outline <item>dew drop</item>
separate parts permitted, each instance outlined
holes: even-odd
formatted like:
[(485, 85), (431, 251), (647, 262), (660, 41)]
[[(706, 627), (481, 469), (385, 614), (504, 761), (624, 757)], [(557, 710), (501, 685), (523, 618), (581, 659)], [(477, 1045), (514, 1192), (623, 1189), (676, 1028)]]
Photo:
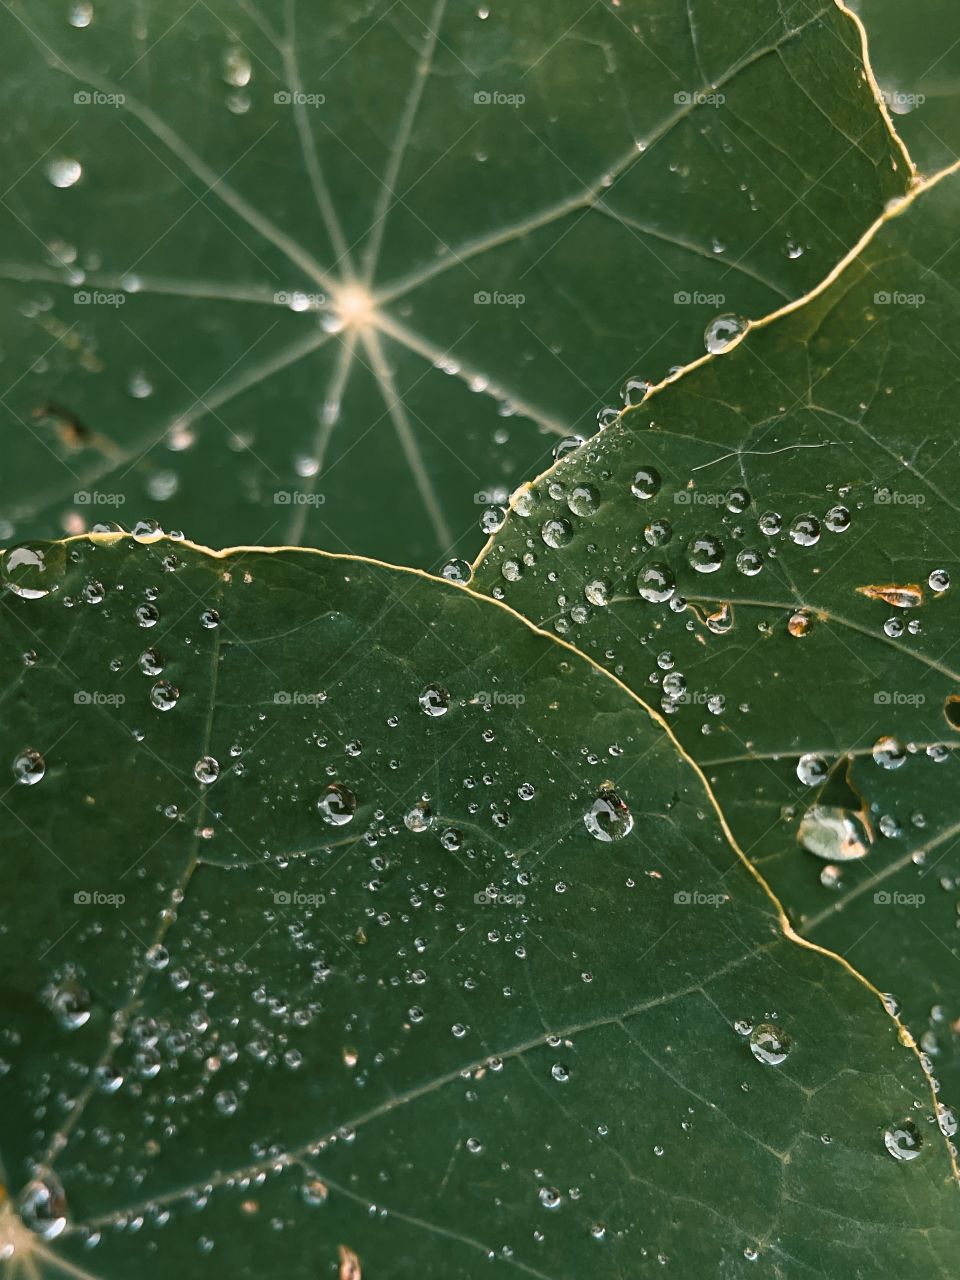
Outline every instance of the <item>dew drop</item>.
[(897, 1125), (893, 1125), (887, 1128), (884, 1133), (884, 1143), (891, 1156), (900, 1161), (911, 1161), (919, 1155), (923, 1144), (920, 1132), (913, 1120), (908, 1118)]
[(448, 712), (450, 701), (450, 693), (440, 685), (432, 684), (424, 687), (419, 696), (419, 704), (424, 714), (431, 717), (440, 717)]
[(711, 320), (705, 329), (704, 338), (705, 347), (708, 353), (715, 354), (722, 352), (728, 348), (740, 334), (744, 332), (747, 326), (746, 320), (733, 314), (721, 314)]
[(40, 752), (32, 748), (26, 748), (15, 757), (12, 766), (14, 777), (17, 783), (25, 785), (36, 785), (44, 776), (46, 767), (44, 758)]
[(357, 799), (352, 791), (340, 783), (331, 783), (317, 802), (317, 807), (325, 822), (334, 826), (340, 826), (350, 822), (354, 817), (357, 806)]
[(588, 832), (596, 839), (602, 842), (612, 842), (622, 839), (633, 829), (634, 821), (631, 811), (619, 795), (611, 788), (604, 787), (583, 816), (583, 820)]
[(787, 1057), (791, 1047), (790, 1037), (776, 1024), (765, 1022), (754, 1027), (749, 1038), (751, 1052), (758, 1061), (766, 1065), (780, 1065)]
[(672, 571), (665, 565), (661, 563), (653, 563), (644, 567), (638, 576), (637, 583), (639, 595), (645, 600), (652, 603), (661, 603), (669, 600), (675, 591), (675, 580)]

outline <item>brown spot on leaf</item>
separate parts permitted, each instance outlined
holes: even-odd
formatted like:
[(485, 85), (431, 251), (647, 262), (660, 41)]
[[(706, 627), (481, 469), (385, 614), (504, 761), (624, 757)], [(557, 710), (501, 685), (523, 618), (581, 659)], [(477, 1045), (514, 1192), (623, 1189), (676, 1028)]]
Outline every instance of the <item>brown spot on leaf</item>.
[(922, 604), (923, 598), (922, 587), (917, 583), (899, 585), (895, 584), (876, 584), (857, 587), (856, 591), (870, 599), (880, 600), (893, 607), (904, 609), (914, 608)]
[(339, 1280), (361, 1280), (361, 1266), (358, 1255), (342, 1243), (339, 1247)]

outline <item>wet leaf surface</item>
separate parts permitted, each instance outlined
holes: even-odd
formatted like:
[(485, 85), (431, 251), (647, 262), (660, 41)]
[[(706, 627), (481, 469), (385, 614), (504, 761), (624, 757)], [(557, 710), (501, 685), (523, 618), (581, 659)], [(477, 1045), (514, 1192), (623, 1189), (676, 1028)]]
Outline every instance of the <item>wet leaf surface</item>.
[(770, 898), (734, 853), (697, 771), (623, 687), (489, 599), (414, 572), (310, 552), (242, 550), (217, 558), (183, 543), (121, 540), (34, 546), (6, 558), (0, 625), (5, 740), (13, 765), (0, 807), (9, 911), (2, 934), (2, 1148), (9, 1199), (0, 1219), (6, 1275), (122, 1276), (446, 1277), (514, 1273), (537, 1276), (755, 1275), (757, 1260), (772, 1274), (949, 1276), (957, 1246), (949, 1154), (932, 1120), (929, 1084), (873, 991), (836, 961), (786, 938)]

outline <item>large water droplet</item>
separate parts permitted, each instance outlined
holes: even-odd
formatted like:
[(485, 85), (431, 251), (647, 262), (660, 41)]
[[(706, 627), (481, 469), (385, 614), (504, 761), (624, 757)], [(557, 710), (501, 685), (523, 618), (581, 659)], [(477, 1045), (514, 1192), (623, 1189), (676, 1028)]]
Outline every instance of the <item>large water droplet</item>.
[(45, 546), (33, 545), (22, 545), (7, 550), (0, 562), (0, 577), (7, 588), (15, 594), (25, 599), (41, 598), (58, 589), (65, 564), (65, 556), (62, 545), (54, 543)]
[(614, 842), (624, 837), (632, 830), (634, 823), (633, 816), (625, 802), (613, 789), (604, 787), (582, 818), (588, 831), (594, 838), (603, 842)]
[(424, 687), (419, 696), (419, 703), (423, 713), (431, 717), (440, 717), (448, 712), (450, 701), (450, 693), (444, 688), (436, 683)]
[(888, 1152), (896, 1159), (902, 1161), (911, 1161), (919, 1155), (923, 1144), (921, 1133), (912, 1119), (907, 1118), (898, 1124), (889, 1126), (884, 1133), (884, 1143)]
[(747, 328), (747, 322), (741, 317), (729, 313), (720, 315), (711, 320), (705, 329), (704, 340), (707, 352), (714, 354), (719, 353), (727, 349), (731, 344)]
[(780, 1065), (787, 1057), (791, 1047), (790, 1037), (777, 1024), (765, 1022), (755, 1026), (750, 1034), (749, 1041), (751, 1052), (758, 1061), (766, 1065)]
[(44, 758), (40, 752), (32, 748), (26, 748), (15, 757), (12, 765), (13, 773), (17, 783), (28, 785), (33, 785), (39, 782), (44, 776), (46, 767)]
[(653, 603), (661, 603), (670, 599), (675, 590), (675, 581), (673, 573), (666, 564), (654, 563), (644, 567), (638, 576), (637, 582), (638, 592), (643, 599)]
[(32, 1231), (46, 1240), (52, 1240), (61, 1233), (66, 1225), (66, 1199), (62, 1185), (52, 1172), (46, 1171), (41, 1175), (28, 1183), (19, 1197), (18, 1210), (23, 1223)]
[(78, 182), (82, 175), (82, 166), (75, 158), (59, 157), (49, 160), (46, 166), (46, 174), (49, 181), (54, 187), (62, 189), (70, 188)]
[(327, 788), (325, 792), (317, 802), (317, 807), (326, 823), (336, 826), (340, 826), (350, 822), (354, 817), (357, 806), (357, 798), (351, 790), (339, 783), (332, 783)]

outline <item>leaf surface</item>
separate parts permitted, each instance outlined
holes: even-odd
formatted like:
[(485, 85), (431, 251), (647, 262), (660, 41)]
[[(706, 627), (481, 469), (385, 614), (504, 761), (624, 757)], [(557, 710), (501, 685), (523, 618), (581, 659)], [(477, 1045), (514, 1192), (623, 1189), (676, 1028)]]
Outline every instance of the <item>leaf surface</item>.
[[(697, 771), (629, 693), (583, 659), (486, 598), (415, 572), (310, 552), (239, 550), (216, 557), (180, 543), (111, 539), (46, 545), (43, 566), (9, 563), (0, 619), (5, 738), (21, 759), (0, 805), (9, 915), (2, 936), (3, 1154), (10, 1197), (0, 1227), (12, 1274), (112, 1277), (216, 1274), (313, 1280), (359, 1266), (368, 1277), (474, 1277), (497, 1271), (537, 1276), (754, 1275), (756, 1253), (774, 1275), (949, 1275), (956, 1251), (950, 1159), (934, 1124), (926, 1079), (873, 992), (838, 962), (785, 937), (771, 898), (735, 855)], [(921, 1145), (916, 1160), (892, 1159), (883, 1136), (888, 1127)], [(26, 1232), (10, 1204), (18, 1204), (50, 1238)]]

